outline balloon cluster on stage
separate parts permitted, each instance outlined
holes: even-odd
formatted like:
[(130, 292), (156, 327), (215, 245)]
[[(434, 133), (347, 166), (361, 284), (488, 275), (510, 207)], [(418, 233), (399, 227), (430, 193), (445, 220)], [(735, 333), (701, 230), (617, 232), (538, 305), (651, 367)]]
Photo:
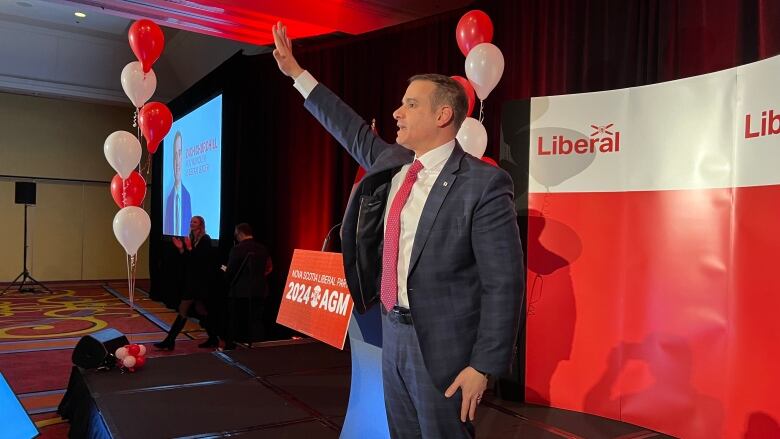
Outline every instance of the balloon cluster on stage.
[(117, 366), (130, 372), (134, 372), (139, 369), (140, 369), (145, 365), (146, 359), (145, 355), (147, 351), (146, 347), (143, 345), (133, 344), (129, 344), (119, 348), (115, 352), (115, 356), (117, 360)]
[(113, 228), (116, 238), (126, 251), (129, 295), (131, 307), (133, 303), (137, 254), (139, 248), (149, 235), (151, 225), (149, 215), (142, 207), (146, 192), (147, 185), (140, 168), (142, 154), (141, 139), (142, 133), (145, 140), (148, 153), (146, 168), (147, 177), (151, 169), (151, 158), (172, 126), (172, 114), (165, 104), (158, 102), (148, 102), (156, 90), (157, 78), (151, 66), (160, 58), (164, 45), (164, 36), (159, 26), (147, 19), (141, 19), (132, 24), (128, 32), (129, 44), (138, 61), (131, 62), (124, 67), (121, 74), (121, 82), (123, 90), (135, 108), (133, 125), (136, 129), (136, 134), (126, 131), (116, 131), (109, 135), (104, 142), (104, 153), (108, 162), (117, 173), (112, 179), (110, 187), (112, 198), (120, 209), (113, 221)]
[[(484, 101), (496, 86), (502, 77), (504, 68), (504, 60), (502, 52), (495, 45), (491, 44), (494, 29), (492, 22), (487, 14), (479, 10), (472, 10), (463, 15), (456, 28), (456, 39), (461, 52), (466, 56), (465, 65), (466, 78), (459, 76), (451, 76), (465, 88), (468, 101), (468, 109), (467, 116), (456, 136), (458, 141), (465, 151), (478, 158), (482, 158), (487, 146), (488, 136), (483, 124), (484, 118)], [(471, 117), (477, 97), (480, 101), (480, 108), (478, 118)], [(486, 163), (495, 164), (492, 159), (486, 158)]]

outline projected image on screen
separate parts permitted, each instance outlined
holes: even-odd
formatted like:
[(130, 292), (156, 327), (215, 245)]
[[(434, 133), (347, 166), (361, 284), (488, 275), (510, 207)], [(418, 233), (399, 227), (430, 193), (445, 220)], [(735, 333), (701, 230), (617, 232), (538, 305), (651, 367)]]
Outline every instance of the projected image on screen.
[(218, 238), (220, 223), (222, 99), (222, 95), (219, 95), (174, 122), (169, 133), (164, 139), (163, 168), (162, 174), (163, 186), (162, 202), (163, 220), (163, 235), (176, 236), (185, 236), (189, 234), (189, 226), (192, 216), (200, 215), (205, 219), (206, 230), (214, 239)]

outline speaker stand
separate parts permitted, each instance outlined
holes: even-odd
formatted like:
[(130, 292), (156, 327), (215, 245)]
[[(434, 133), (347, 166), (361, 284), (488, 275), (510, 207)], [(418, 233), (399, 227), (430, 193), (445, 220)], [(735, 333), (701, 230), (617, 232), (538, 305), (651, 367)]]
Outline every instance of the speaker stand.
[(28, 216), (27, 214), (28, 204), (24, 204), (24, 237), (23, 260), (23, 271), (15, 278), (13, 282), (6, 287), (0, 294), (0, 296), (11, 290), (16, 290), (20, 292), (33, 292), (38, 291), (39, 288), (49, 293), (53, 291), (31, 276), (27, 267), (27, 250), (28, 246), (27, 239), (27, 220)]

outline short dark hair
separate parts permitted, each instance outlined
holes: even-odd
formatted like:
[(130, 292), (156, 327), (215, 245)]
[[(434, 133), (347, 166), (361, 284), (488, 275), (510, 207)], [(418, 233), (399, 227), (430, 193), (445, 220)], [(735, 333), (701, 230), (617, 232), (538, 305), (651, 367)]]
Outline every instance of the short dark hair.
[(431, 103), (433, 110), (441, 105), (447, 105), (451, 107), (453, 111), (453, 121), (457, 131), (467, 116), (468, 102), (465, 91), (461, 85), (453, 79), (447, 76), (439, 74), (419, 74), (411, 77), (408, 82), (421, 81), (428, 81), (433, 82), (436, 87), (434, 92), (431, 97)]
[(235, 228), (236, 234), (240, 233), (246, 236), (253, 236), (253, 232), (251, 226), (247, 223), (241, 223), (235, 226)]

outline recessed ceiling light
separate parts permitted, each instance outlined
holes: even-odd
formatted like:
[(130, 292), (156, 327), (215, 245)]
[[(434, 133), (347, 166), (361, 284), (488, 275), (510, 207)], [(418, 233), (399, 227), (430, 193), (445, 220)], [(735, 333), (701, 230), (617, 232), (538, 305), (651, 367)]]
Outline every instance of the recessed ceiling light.
[(85, 18), (86, 16), (86, 14), (82, 12), (75, 12), (74, 15), (79, 18)]

